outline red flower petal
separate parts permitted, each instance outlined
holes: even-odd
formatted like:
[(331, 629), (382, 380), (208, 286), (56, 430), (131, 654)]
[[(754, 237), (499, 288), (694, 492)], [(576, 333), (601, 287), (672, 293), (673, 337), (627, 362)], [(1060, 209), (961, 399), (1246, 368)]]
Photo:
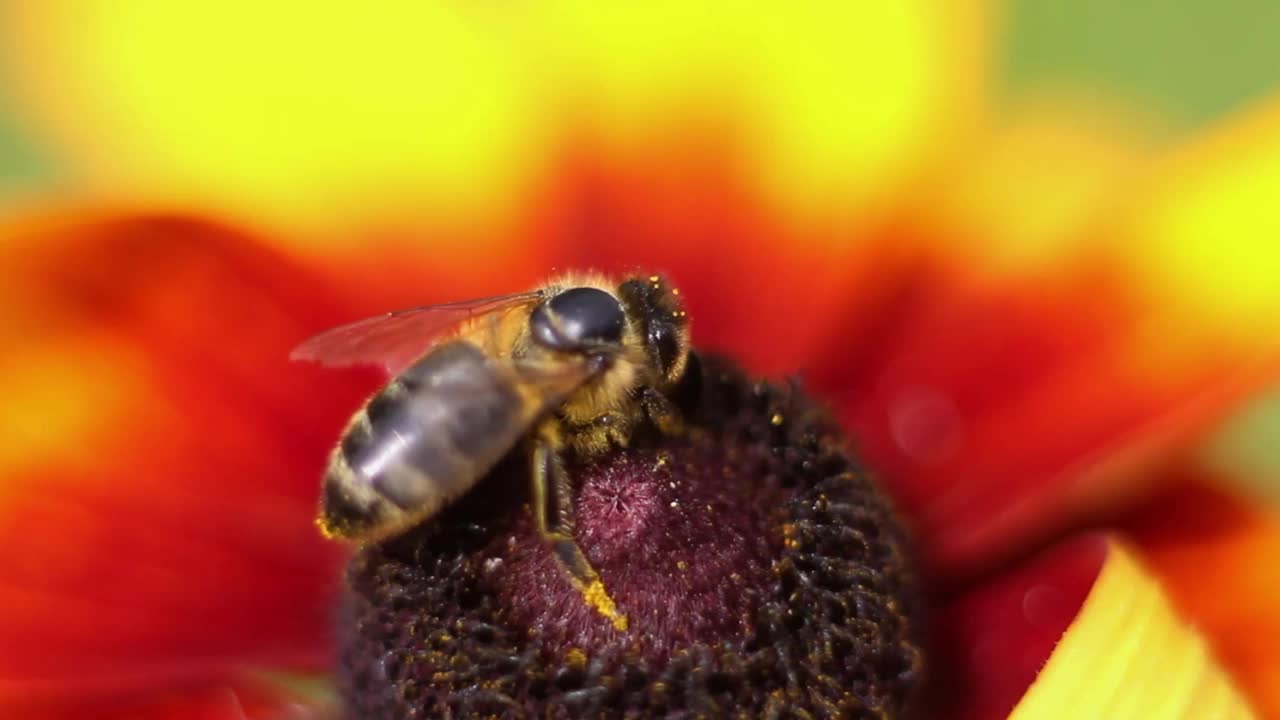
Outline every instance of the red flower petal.
[(86, 697), (82, 694), (68, 692), (55, 699), (21, 700), (3, 705), (4, 717), (38, 718), (42, 720), (327, 720), (327, 709), (310, 703), (259, 682), (230, 679), (226, 682), (190, 688), (156, 688), (145, 693)]
[[(342, 554), (312, 528), (318, 472), (334, 436), (369, 380), (287, 365), (288, 350), (303, 336), (348, 314), (323, 296), (322, 285), (301, 267), (255, 248), (252, 239), (216, 226), (179, 220), (149, 219), (31, 228), (11, 240), (5, 269), (22, 282), (5, 287), (13, 323), (3, 338), (12, 362), (27, 363), (28, 376), (0, 378), (4, 386), (42, 400), (68, 392), (67, 407), (28, 406), (32, 423), (0, 474), (0, 541), (6, 556), (0, 571), (0, 703), (62, 697), (66, 688), (105, 690), (215, 678), (247, 666), (325, 667), (330, 649), (330, 616), (336, 596)], [(53, 365), (41, 359), (69, 357), (76, 362)]]
[(609, 271), (663, 271), (687, 296), (695, 346), (728, 353), (753, 371), (774, 376), (806, 372), (815, 365), (814, 345), (834, 329), (855, 327), (861, 318), (849, 315), (851, 292), (863, 298), (898, 279), (916, 250), (876, 236), (871, 219), (842, 217), (840, 226), (817, 230), (786, 222), (746, 180), (732, 129), (709, 121), (701, 127), (692, 124), (654, 141), (663, 152), (617, 158), (606, 149), (580, 140), (553, 176), (560, 181), (548, 190), (542, 215), (532, 219), (522, 238), (548, 250), (547, 264), (561, 268), (597, 267)]
[(1160, 348), (1143, 346), (1140, 331), (1158, 309), (1145, 307), (1116, 278), (1096, 269), (997, 283), (950, 270), (921, 268), (881, 301), (877, 320), (833, 340), (821, 357), (831, 358), (813, 381), (839, 405), (870, 466), (878, 470), (916, 524), (930, 563), (952, 573), (989, 565), (1052, 533), (1083, 512), (1137, 491), (1135, 470), (1190, 440), (1262, 382), (1253, 358), (1227, 353), (1172, 370), (1160, 367)]
[(918, 524), (925, 552), (934, 565), (954, 573), (989, 565), (1059, 531), (1077, 517), (1141, 492), (1146, 470), (1196, 438), (1243, 399), (1280, 375), (1280, 336), (1275, 325), (1277, 254), (1260, 241), (1280, 218), (1268, 196), (1280, 151), (1280, 105), (1272, 102), (1168, 160), (1140, 190), (1071, 228), (1068, 242), (1054, 237), (1056, 252), (1007, 267), (970, 252), (951, 227), (934, 228), (928, 215), (910, 220), (917, 234), (945, 238), (894, 284), (853, 290), (851, 324), (838, 329), (818, 356), (826, 361), (814, 381), (835, 397), (870, 461)]
[(1108, 544), (1104, 536), (1092, 535), (1069, 541), (1039, 556), (1025, 566), (996, 579), (948, 604), (936, 619), (935, 654), (929, 659), (935, 675), (930, 707), (935, 716), (966, 720), (982, 720), (1006, 717), (1033, 682), (1083, 604), (1107, 558)]

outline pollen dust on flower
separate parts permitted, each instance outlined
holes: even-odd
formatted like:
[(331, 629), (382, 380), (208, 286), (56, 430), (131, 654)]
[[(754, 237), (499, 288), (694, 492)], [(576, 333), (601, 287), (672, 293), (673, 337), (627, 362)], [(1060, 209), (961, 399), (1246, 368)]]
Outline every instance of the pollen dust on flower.
[(597, 579), (590, 583), (583, 591), (583, 598), (587, 605), (593, 608), (609, 621), (616, 630), (625, 632), (628, 628), (628, 620), (626, 615), (619, 613), (615, 603), (606, 590), (602, 582)]

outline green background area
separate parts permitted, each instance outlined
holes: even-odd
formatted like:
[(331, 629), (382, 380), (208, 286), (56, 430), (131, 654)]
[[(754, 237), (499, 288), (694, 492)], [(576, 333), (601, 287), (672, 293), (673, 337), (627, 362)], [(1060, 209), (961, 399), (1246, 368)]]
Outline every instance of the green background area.
[[(1280, 0), (1012, 0), (998, 62), (1000, 91), (1007, 100), (1048, 88), (1085, 89), (1128, 100), (1162, 117), (1175, 136), (1186, 135), (1265, 94), (1280, 90)], [(1257, 402), (1214, 441), (1210, 451), (1214, 461), (1251, 479), (1255, 487), (1280, 500), (1280, 391)], [(56, 183), (60, 174), (51, 150), (38, 146), (13, 118), (0, 81), (0, 194), (9, 196)]]
[(6, 96), (4, 87), (0, 85), (0, 195), (19, 192), (34, 185), (38, 187), (52, 181), (57, 169), (37, 144), (25, 137), (9, 110), (11, 106)]
[(1013, 0), (1001, 61), (1004, 92), (1015, 94), (1040, 86), (1068, 84), (1102, 91), (1159, 110), (1177, 130), (1189, 131), (1280, 87), (1280, 1), (1265, 0)]

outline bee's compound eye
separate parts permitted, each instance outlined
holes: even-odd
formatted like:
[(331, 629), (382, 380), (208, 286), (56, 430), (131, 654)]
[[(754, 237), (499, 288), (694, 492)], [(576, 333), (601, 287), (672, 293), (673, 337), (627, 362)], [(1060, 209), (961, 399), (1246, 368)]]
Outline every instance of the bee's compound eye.
[(584, 287), (571, 289), (558, 294), (536, 309), (530, 319), (530, 325), (535, 339), (542, 345), (561, 350), (570, 350), (605, 344), (620, 343), (625, 323), (624, 311), (618, 299), (609, 293), (595, 288)]

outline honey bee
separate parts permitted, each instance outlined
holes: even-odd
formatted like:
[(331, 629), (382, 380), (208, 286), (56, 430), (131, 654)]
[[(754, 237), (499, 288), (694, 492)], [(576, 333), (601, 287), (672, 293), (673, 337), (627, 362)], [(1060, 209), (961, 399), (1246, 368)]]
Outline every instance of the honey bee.
[(569, 275), (526, 292), (392, 312), (329, 330), (302, 343), (290, 357), (335, 366), (379, 364), (393, 377), (351, 418), (331, 456), (323, 481), (318, 526), (328, 538), (377, 543), (420, 524), (471, 489), (517, 446), (528, 454), (533, 516), (538, 530), (585, 601), (623, 631), (627, 624), (574, 538), (573, 485), (565, 464), (569, 456), (587, 460), (627, 444), (642, 425), (667, 435), (680, 434), (684, 425), (672, 397), (690, 362), (688, 319), (678, 292), (660, 276), (630, 277), (617, 284), (600, 275)]

